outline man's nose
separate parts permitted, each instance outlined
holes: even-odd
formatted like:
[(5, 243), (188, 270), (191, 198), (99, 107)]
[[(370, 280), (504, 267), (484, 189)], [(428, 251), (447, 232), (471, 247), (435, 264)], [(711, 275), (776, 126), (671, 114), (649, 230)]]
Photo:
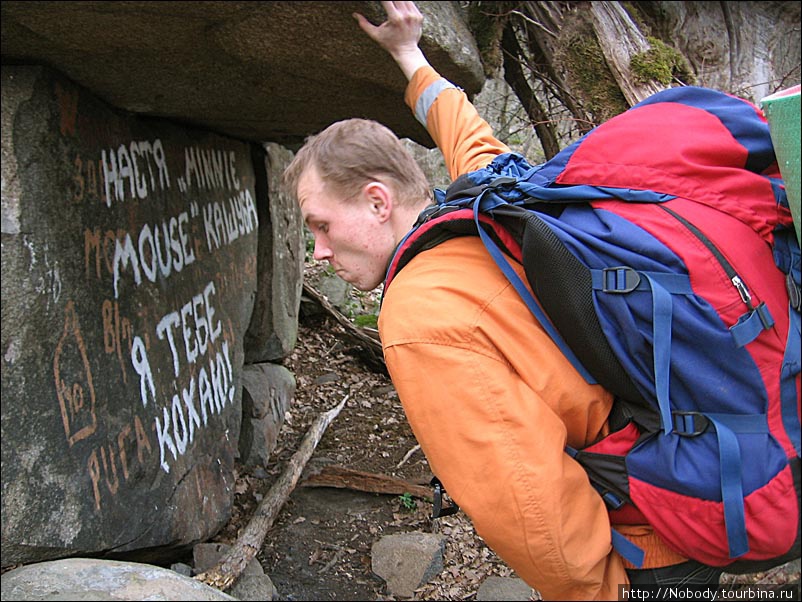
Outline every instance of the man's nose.
[(322, 238), (316, 235), (315, 240), (313, 256), (315, 260), (321, 261), (330, 259), (332, 253), (330, 249), (326, 243), (320, 239)]

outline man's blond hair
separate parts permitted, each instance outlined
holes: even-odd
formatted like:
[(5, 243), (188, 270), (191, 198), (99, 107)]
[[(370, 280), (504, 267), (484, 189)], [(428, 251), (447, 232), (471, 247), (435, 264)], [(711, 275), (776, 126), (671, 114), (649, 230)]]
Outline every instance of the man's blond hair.
[(391, 130), (376, 121), (355, 118), (336, 122), (321, 132), (308, 138), (283, 173), (283, 184), (288, 192), (296, 198), (299, 179), (306, 170), (313, 166), (327, 187), (345, 198), (356, 197), (367, 182), (379, 181), (390, 187), (396, 194), (400, 205), (412, 207), (425, 204), (431, 199), (430, 186), (421, 168), (403, 144)]

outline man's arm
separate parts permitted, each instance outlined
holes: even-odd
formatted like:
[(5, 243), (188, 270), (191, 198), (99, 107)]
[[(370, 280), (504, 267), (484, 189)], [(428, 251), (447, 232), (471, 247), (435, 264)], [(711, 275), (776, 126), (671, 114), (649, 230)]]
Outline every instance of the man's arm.
[(440, 76), (431, 66), (418, 45), (421, 35), (423, 17), (413, 2), (382, 2), (388, 17), (380, 26), (374, 26), (360, 14), (353, 14), (360, 26), (368, 36), (392, 56), (409, 81), (405, 99), (419, 121), (425, 126), (442, 153), (451, 178), (484, 166), (501, 153), (509, 152), (509, 148), (495, 137), (489, 125), (480, 116), (463, 91)]

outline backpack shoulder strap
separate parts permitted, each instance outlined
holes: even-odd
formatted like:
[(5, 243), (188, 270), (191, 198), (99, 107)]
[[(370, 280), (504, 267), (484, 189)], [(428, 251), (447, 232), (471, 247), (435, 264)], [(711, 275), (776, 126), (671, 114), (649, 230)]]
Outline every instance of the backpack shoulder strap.
[[(461, 236), (477, 236), (477, 227), (471, 209), (452, 206), (432, 205), (421, 213), (415, 226), (398, 245), (387, 269), (384, 284), (385, 291), (395, 277), (418, 253), (433, 248), (449, 239)], [(480, 221), (488, 235), (509, 255), (520, 261), (521, 254), (520, 245), (510, 233), (500, 224), (489, 216), (482, 214)]]

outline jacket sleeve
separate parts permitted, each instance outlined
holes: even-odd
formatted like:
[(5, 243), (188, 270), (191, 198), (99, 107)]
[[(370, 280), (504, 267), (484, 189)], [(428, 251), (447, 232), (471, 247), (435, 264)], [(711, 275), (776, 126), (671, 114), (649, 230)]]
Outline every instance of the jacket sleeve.
[(496, 138), (487, 122), (479, 116), (477, 111), (464, 92), (443, 78), (432, 67), (422, 67), (414, 75), (408, 85), (405, 97), (405, 101), (415, 114), (416, 118), (425, 126), (443, 155), (447, 169), (452, 180), (464, 173), (483, 167), (489, 163), (498, 155), (511, 150)]

